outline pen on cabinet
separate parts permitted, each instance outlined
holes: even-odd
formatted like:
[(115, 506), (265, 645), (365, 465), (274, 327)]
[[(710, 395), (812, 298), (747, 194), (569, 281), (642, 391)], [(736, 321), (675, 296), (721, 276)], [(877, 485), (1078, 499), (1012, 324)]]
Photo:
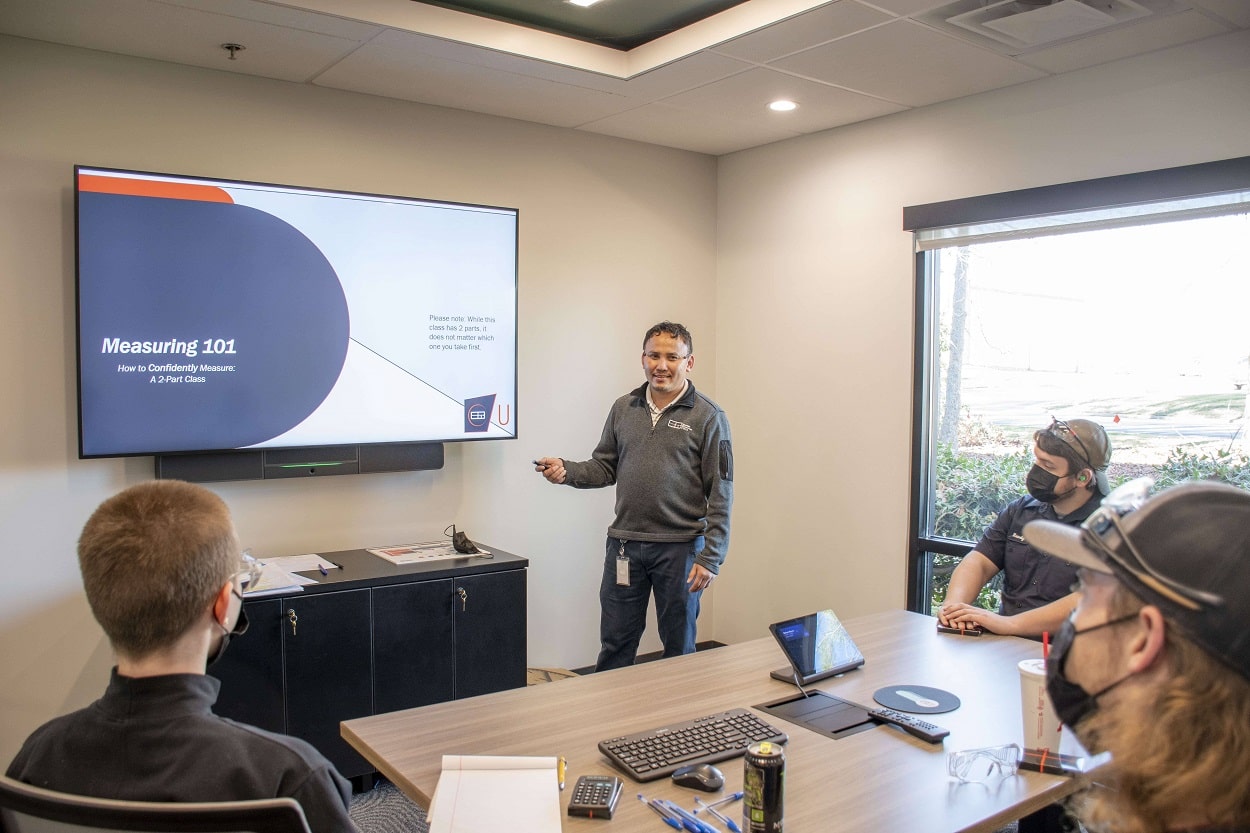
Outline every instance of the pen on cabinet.
[(567, 762), (564, 756), (560, 756), (557, 760), (558, 779), (559, 789), (564, 791), (566, 784), (566, 774)]
[[(701, 809), (705, 809), (724, 824), (732, 833), (741, 833), (739, 826), (731, 819), (723, 815), (713, 806), (696, 797), (695, 802), (701, 805)], [(694, 811), (697, 814), (699, 810)]]

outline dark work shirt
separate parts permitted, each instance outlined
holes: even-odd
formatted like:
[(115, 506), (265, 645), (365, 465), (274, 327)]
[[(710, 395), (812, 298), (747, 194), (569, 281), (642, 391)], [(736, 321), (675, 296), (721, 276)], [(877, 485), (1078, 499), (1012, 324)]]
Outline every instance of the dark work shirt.
[(87, 708), (54, 719), (32, 733), (6, 772), (8, 777), (36, 786), (72, 794), (104, 798), (165, 802), (207, 802), (292, 797), (300, 804), (313, 833), (356, 833), (348, 815), (351, 793), (349, 784), (318, 751), (306, 742), (220, 717), (211, 712), (221, 684), (215, 678), (194, 673), (141, 678), (123, 677), (114, 669), (105, 695)]
[(1051, 504), (1043, 503), (1028, 495), (1023, 496), (1007, 506), (985, 533), (975, 548), (1003, 572), (1003, 587), (1000, 613), (1010, 616), (1038, 608), (1069, 595), (1076, 580), (1076, 566), (1059, 558), (1038, 551), (1025, 543), (1022, 532), (1025, 525), (1035, 520), (1049, 520), (1079, 526), (1101, 503), (1102, 495), (1095, 490), (1083, 506), (1063, 517), (1057, 516)]

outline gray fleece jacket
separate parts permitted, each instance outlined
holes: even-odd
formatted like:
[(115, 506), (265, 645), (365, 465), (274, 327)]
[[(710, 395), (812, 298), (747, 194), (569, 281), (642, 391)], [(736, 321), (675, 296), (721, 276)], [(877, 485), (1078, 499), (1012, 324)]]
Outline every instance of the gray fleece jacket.
[(609, 536), (634, 541), (681, 542), (705, 535), (704, 549), (696, 556), (696, 562), (717, 574), (727, 552), (733, 491), (733, 465), (730, 428), (725, 412), (690, 383), (684, 395), (663, 412), (653, 429), (646, 399), (646, 384), (618, 399), (613, 405), (591, 460), (579, 462), (563, 461), (567, 473), (566, 484), (578, 488), (598, 488), (616, 484), (615, 521), (608, 531)]

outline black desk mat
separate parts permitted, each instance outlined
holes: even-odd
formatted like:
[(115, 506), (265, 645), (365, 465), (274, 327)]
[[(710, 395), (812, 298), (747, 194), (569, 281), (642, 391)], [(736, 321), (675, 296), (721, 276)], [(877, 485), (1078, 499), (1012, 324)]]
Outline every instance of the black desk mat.
[(779, 700), (753, 706), (772, 716), (835, 739), (843, 738), (881, 725), (863, 707), (819, 691), (810, 691), (806, 697), (801, 693)]

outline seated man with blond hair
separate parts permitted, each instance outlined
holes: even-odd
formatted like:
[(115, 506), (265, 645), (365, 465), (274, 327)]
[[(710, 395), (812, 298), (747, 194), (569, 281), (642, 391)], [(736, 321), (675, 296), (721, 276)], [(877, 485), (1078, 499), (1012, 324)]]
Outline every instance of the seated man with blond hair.
[(348, 815), (351, 792), (347, 782), (320, 753), (304, 741), (241, 724), (212, 714), (220, 683), (204, 671), (247, 626), (240, 585), (246, 570), (228, 508), (217, 495), (199, 486), (177, 481), (155, 481), (133, 486), (104, 502), (89, 518), (79, 539), (78, 555), (87, 601), (113, 647), (117, 662), (104, 695), (87, 708), (53, 719), (30, 736), (6, 772), (8, 777), (51, 790), (92, 797), (162, 802), (207, 802), (289, 797), (300, 803), (312, 833), (355, 833)]
[(1190, 482), (1148, 498), (1141, 480), (1115, 490), (1080, 527), (1039, 521), (1024, 528), (1030, 545), (1079, 565), (1078, 605), (1053, 642), (1047, 665), (1047, 690), (1058, 717), (1091, 752), (1110, 751), (1112, 762), (1094, 771), (1071, 807), (1088, 830), (1098, 833), (1228, 833), (1250, 830), (1250, 493), (1220, 483)]

